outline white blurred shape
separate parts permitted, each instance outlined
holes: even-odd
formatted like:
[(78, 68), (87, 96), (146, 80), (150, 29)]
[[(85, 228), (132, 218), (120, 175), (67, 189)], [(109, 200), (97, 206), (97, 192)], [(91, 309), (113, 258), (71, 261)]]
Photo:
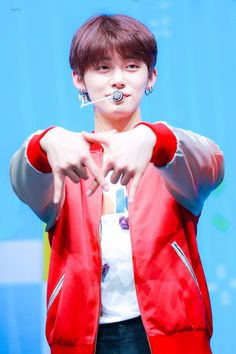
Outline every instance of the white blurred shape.
[(229, 286), (233, 288), (236, 288), (236, 279), (231, 279), (229, 282)]
[(21, 283), (29, 283), (42, 282), (43, 260), (43, 246), (42, 241), (38, 240), (22, 241), (8, 241), (0, 243), (0, 284)]
[(214, 293), (217, 292), (218, 288), (218, 285), (217, 284), (212, 282), (213, 283), (208, 283), (208, 288), (210, 293)]
[(227, 306), (231, 305), (231, 297), (229, 291), (225, 290), (223, 291), (222, 291), (220, 295), (221, 301), (223, 306)]
[(218, 278), (222, 279), (226, 277), (226, 270), (224, 265), (218, 265), (216, 268), (216, 273), (218, 277)]

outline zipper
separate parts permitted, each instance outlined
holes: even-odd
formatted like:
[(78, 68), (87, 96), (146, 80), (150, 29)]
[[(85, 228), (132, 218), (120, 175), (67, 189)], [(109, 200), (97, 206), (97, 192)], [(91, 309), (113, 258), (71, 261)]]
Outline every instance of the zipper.
[[(98, 333), (99, 321), (101, 310), (101, 285), (99, 285), (100, 292), (99, 303), (99, 313), (97, 323), (97, 327), (95, 339), (94, 354), (96, 354), (97, 341)], [(100, 283), (101, 281), (101, 275), (100, 277)]]
[[(145, 326), (143, 325), (145, 330), (147, 341), (149, 346), (150, 352), (152, 354), (152, 351), (150, 343), (149, 338), (146, 331)], [(142, 319), (142, 316), (141, 317)]]
[[(102, 268), (100, 273), (99, 290), (99, 313), (97, 323), (97, 328), (95, 340), (94, 350), (94, 354), (96, 354), (97, 341), (98, 333), (99, 321), (101, 310), (101, 290), (102, 272)], [(102, 267), (102, 257), (101, 244), (102, 228), (102, 224), (101, 219), (100, 217), (100, 222), (99, 226), (98, 237), (99, 242), (98, 243), (99, 250), (101, 263), (101, 269)]]
[[(153, 353), (152, 350), (149, 338), (144, 323), (142, 319), (143, 317), (141, 311), (141, 306), (140, 306), (138, 294), (136, 285), (135, 272), (133, 258), (133, 249), (132, 245), (131, 230), (132, 228), (130, 220), (130, 213), (128, 209), (129, 225), (130, 236), (131, 246), (132, 261), (133, 267), (133, 271), (134, 285), (136, 293), (137, 300), (140, 312), (140, 314), (143, 325), (145, 331), (148, 344), (150, 351), (151, 354)], [(128, 193), (129, 191), (129, 190), (127, 186), (126, 186)], [(128, 205), (129, 207), (129, 202)]]
[(53, 291), (49, 299), (47, 310), (47, 313), (55, 300), (61, 289), (63, 285), (65, 274), (65, 272), (61, 277)]
[[(102, 251), (101, 247), (102, 229), (102, 223), (101, 219), (103, 200), (103, 193), (101, 193), (99, 199), (100, 197), (100, 206), (99, 223), (97, 231), (97, 237), (98, 247), (101, 265), (100, 270), (99, 290), (99, 311), (97, 319), (97, 328), (96, 332), (94, 350), (94, 354), (96, 354), (97, 341), (99, 324), (100, 315), (102, 306), (101, 301), (101, 290), (102, 272)], [(103, 161), (103, 156), (104, 158), (103, 151), (100, 156), (101, 158), (100, 162), (101, 161)]]
[(189, 262), (185, 254), (181, 248), (177, 243), (176, 241), (175, 241), (171, 243), (171, 245), (175, 251), (186, 267), (190, 273), (194, 281), (194, 282), (198, 288), (200, 293), (201, 295), (201, 293), (197, 278), (192, 267)]

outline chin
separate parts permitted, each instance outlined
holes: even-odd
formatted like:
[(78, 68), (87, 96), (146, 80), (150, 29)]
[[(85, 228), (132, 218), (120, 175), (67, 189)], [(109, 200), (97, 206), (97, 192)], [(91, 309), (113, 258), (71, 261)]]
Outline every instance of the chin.
[(136, 107), (133, 108), (129, 105), (128, 107), (122, 104), (117, 104), (112, 107), (109, 107), (109, 109), (106, 109), (100, 110), (100, 114), (105, 118), (111, 120), (116, 121), (124, 119), (129, 119), (135, 115), (137, 114), (138, 108)]
[(117, 110), (113, 110), (113, 111), (109, 113), (109, 116), (113, 119), (123, 119), (127, 117), (129, 117), (133, 115), (133, 111), (121, 109)]

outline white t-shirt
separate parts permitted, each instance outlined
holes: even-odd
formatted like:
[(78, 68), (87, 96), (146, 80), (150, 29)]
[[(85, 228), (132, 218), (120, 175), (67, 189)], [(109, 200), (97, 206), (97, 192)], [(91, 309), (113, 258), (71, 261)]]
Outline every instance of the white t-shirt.
[[(132, 256), (127, 204), (127, 189), (118, 182), (117, 184), (110, 183), (110, 187), (109, 191), (103, 193), (103, 210), (101, 219), (100, 230), (102, 257), (102, 269), (101, 292), (102, 305), (101, 309), (100, 324), (115, 322), (136, 317), (140, 315), (134, 282)], [(106, 178), (110, 182), (110, 173)]]

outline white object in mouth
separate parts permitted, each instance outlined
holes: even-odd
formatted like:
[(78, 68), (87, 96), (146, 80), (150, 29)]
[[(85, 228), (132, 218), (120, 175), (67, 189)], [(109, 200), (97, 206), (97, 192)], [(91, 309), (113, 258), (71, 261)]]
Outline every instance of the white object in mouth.
[(123, 98), (124, 96), (122, 92), (118, 90), (116, 90), (115, 92), (114, 90), (112, 97), (113, 101), (118, 102), (120, 102)]
[(83, 104), (82, 102), (80, 107), (82, 108), (91, 104), (92, 104), (108, 99), (112, 98), (114, 102), (120, 102), (123, 98), (124, 96), (122, 92), (118, 90), (116, 90), (110, 95), (105, 97), (92, 101), (84, 103)]

